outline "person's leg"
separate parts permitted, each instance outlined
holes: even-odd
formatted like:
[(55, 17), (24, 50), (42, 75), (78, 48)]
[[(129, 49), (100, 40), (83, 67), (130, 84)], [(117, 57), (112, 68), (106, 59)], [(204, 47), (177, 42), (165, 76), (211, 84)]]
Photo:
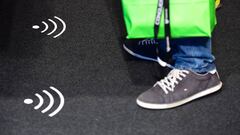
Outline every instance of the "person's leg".
[(221, 82), (215, 66), (213, 62), (215, 58), (214, 57), (211, 52), (211, 40), (206, 38), (191, 38), (186, 39), (179, 39), (172, 42), (173, 55), (172, 57), (175, 63), (174, 68), (165, 78), (159, 81), (150, 89), (140, 95), (137, 99), (137, 103), (140, 107), (151, 109), (166, 109), (176, 107), (184, 104), (196, 99), (218, 91), (222, 86), (222, 82)]
[(214, 62), (215, 58), (212, 54), (211, 45), (211, 39), (207, 38), (188, 38), (186, 39), (178, 39), (173, 41), (172, 48), (173, 54), (172, 58), (174, 61), (174, 67), (178, 69), (186, 70), (190, 70), (197, 73), (206, 73), (212, 70), (216, 69)]

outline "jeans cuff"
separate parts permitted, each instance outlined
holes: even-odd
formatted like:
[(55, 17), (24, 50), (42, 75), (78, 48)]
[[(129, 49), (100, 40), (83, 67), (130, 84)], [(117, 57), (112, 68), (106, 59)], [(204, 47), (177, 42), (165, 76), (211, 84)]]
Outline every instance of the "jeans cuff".
[(184, 70), (188, 70), (198, 73), (206, 73), (216, 69), (216, 68), (215, 64), (209, 64), (208, 66), (204, 67), (197, 68), (193, 68), (189, 66), (189, 67), (181, 65), (175, 65), (174, 67), (177, 69)]

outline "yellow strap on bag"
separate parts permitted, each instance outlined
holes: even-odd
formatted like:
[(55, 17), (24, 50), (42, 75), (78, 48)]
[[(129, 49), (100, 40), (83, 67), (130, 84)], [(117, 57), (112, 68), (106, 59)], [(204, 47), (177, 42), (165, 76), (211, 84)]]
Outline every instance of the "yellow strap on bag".
[(215, 5), (216, 9), (220, 7), (221, 5), (221, 0), (215, 0)]

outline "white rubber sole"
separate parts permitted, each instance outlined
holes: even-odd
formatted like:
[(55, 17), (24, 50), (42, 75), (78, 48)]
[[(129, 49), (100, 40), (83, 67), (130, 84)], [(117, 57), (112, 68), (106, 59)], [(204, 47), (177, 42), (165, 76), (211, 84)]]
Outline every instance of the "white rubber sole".
[(217, 91), (221, 89), (222, 85), (222, 83), (221, 81), (219, 85), (218, 83), (218, 85), (201, 92), (198, 93), (192, 96), (185, 99), (181, 100), (180, 101), (168, 104), (156, 104), (146, 103), (141, 101), (137, 99), (136, 101), (139, 106), (147, 109), (168, 109), (180, 106), (187, 103), (204, 96), (208, 95)]

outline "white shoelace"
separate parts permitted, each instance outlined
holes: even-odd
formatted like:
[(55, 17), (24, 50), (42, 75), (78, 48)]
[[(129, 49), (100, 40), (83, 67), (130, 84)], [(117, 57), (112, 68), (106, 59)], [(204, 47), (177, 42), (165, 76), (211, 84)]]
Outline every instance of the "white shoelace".
[(178, 84), (180, 80), (181, 81), (185, 76), (186, 78), (186, 74), (189, 74), (189, 71), (176, 69), (173, 69), (165, 78), (157, 82), (156, 83), (154, 86), (158, 85), (162, 88), (166, 95), (167, 93), (168, 95), (169, 91), (172, 91), (173, 93), (176, 84)]

